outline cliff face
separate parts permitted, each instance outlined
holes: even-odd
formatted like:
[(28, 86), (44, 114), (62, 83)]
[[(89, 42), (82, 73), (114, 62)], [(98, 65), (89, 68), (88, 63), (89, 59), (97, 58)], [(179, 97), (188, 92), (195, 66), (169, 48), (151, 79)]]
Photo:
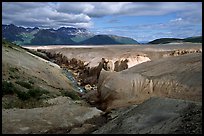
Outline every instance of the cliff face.
[(202, 58), (202, 53), (196, 53), (194, 54), (189, 54), (176, 57), (165, 58), (158, 60), (153, 61), (144, 63), (125, 70), (120, 72), (115, 72), (101, 71), (98, 83), (98, 91), (99, 99), (101, 103), (100, 105), (103, 110), (105, 109), (108, 110), (127, 105), (134, 103), (138, 104), (146, 100), (152, 96), (157, 96), (166, 97), (196, 101), (202, 101), (202, 70), (202, 66), (201, 62)]
[[(178, 45), (179, 49), (169, 49), (163, 51), (154, 49), (151, 53), (151, 50), (136, 52), (124, 52), (120, 51), (113, 53), (113, 49), (104, 49), (86, 48), (83, 50), (70, 48), (46, 50), (47, 54), (52, 58), (54, 56), (56, 63), (71, 70), (74, 74), (79, 84), (88, 90), (90, 90), (84, 97), (88, 101), (101, 109), (106, 110), (132, 104), (133, 103), (140, 103), (152, 96), (158, 96), (193, 100), (200, 101), (201, 99), (201, 73), (202, 75), (201, 67), (202, 67), (201, 63), (202, 49), (185, 47), (184, 49), (180, 49), (182, 47)], [(106, 52), (106, 56), (102, 53)], [(158, 52), (158, 56), (156, 56)]]
[[(75, 57), (61, 53), (57, 51), (42, 50), (38, 49), (38, 51), (39, 51), (46, 54), (48, 57), (48, 58), (54, 60), (52, 61), (56, 63), (59, 65), (64, 68), (67, 68), (72, 71), (75, 76), (75, 77), (80, 83), (80, 85), (84, 86), (88, 84), (92, 85), (97, 84), (101, 70), (103, 69), (107, 71), (114, 71), (118, 72), (129, 68), (133, 66), (150, 60), (147, 56), (143, 55), (126, 55), (128, 54), (123, 55), (120, 57), (113, 57), (108, 59), (106, 58), (100, 58), (97, 56), (91, 57), (94, 58), (88, 61), (87, 62), (86, 58), (82, 58), (82, 59), (76, 56)], [(74, 58), (69, 58), (72, 57)]]

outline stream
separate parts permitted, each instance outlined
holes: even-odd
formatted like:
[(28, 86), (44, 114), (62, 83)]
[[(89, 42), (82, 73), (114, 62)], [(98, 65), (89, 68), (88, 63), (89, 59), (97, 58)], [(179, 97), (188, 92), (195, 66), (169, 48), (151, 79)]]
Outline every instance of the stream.
[(77, 82), (71, 72), (65, 68), (63, 68), (63, 72), (66, 76), (72, 83), (74, 87), (75, 88), (76, 88), (78, 92), (83, 93), (87, 92), (83, 89), (85, 88), (83, 88), (79, 86), (78, 86)]

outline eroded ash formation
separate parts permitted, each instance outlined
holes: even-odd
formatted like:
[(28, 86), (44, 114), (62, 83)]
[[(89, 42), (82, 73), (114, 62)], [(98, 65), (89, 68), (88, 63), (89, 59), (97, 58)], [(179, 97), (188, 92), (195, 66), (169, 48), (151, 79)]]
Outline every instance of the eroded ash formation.
[[(45, 53), (50, 60), (51, 61), (57, 64), (62, 68), (66, 68), (71, 71), (75, 78), (78, 82), (78, 85), (83, 86), (85, 87), (86, 85), (91, 86), (89, 85), (94, 86), (97, 84), (101, 70), (103, 69), (107, 71), (113, 71), (118, 72), (126, 69), (130, 67), (134, 66), (134, 64), (129, 64), (130, 66), (129, 65), (128, 67), (128, 62), (132, 63), (126, 58), (115, 60), (109, 60), (105, 58), (102, 58), (100, 63), (97, 66), (93, 67), (88, 64), (91, 62), (87, 62), (74, 58), (68, 58), (62, 54), (60, 53), (53, 53), (42, 49), (38, 49), (39, 52)], [(150, 61), (150, 59), (146, 59), (147, 57), (145, 58), (144, 62), (146, 61)], [(139, 62), (140, 60), (137, 62), (142, 63), (143, 61)], [(142, 56), (138, 55), (136, 56), (140, 57)]]
[[(196, 77), (199, 82), (200, 77), (199, 72), (195, 73), (193, 71), (199, 71), (200, 67), (200, 63), (196, 63), (201, 60), (200, 55), (203, 49), (199, 50), (173, 50), (168, 52), (164, 52), (159, 60), (150, 61), (151, 55), (139, 54), (133, 54), (136, 56), (131, 56), (128, 54), (123, 54), (115, 58), (101, 58), (100, 62), (94, 63), (91, 61), (83, 61), (78, 58), (68, 58), (62, 53), (58, 52), (54, 52), (47, 50), (37, 50), (46, 54), (53, 62), (59, 65), (63, 68), (65, 68), (72, 72), (73, 75), (77, 81), (79, 86), (83, 87), (87, 92), (85, 95), (80, 95), (84, 98), (91, 104), (101, 110), (106, 111), (119, 107), (124, 106), (131, 105), (132, 102), (138, 104), (143, 102), (149, 98), (153, 96), (163, 96), (171, 98), (177, 98), (193, 100), (199, 100), (202, 98), (199, 95), (201, 88), (196, 85), (201, 83), (197, 82), (192, 86), (194, 82), (188, 83), (188, 81), (196, 81), (192, 78)], [(193, 61), (192, 65), (191, 63), (185, 67), (182, 66), (185, 65), (191, 60)], [(140, 63), (149, 61), (151, 62), (140, 64)], [(194, 94), (193, 92), (189, 90), (194, 90)], [(139, 65), (135, 67), (138, 63)], [(180, 78), (185, 77), (187, 78)]]
[[(97, 64), (99, 65), (92, 66), (94, 65), (90, 65), (90, 62), (86, 62), (79, 59), (73, 58), (68, 58), (64, 55), (61, 53), (50, 52), (49, 50), (39, 49), (36, 51), (46, 54), (46, 55), (49, 59), (49, 61), (51, 61), (57, 64), (62, 68), (69, 70), (72, 74), (76, 80), (78, 85), (84, 88), (89, 93), (82, 97), (82, 98), (89, 99), (90, 96), (92, 96), (91, 100), (87, 100), (89, 103), (95, 106), (100, 109), (106, 109), (101, 107), (101, 103), (99, 93), (97, 90), (97, 86), (100, 74), (102, 70), (114, 72), (119, 72), (129, 68), (133, 66), (146, 61), (150, 61), (150, 59), (144, 55), (145, 54), (141, 55), (140, 54), (136, 55), (135, 60), (127, 57), (131, 57), (129, 56), (123, 56), (123, 58), (115, 59), (113, 60), (105, 58), (101, 58), (101, 61)], [(78, 95), (82, 96), (82, 93)], [(94, 94), (93, 96), (91, 95)]]

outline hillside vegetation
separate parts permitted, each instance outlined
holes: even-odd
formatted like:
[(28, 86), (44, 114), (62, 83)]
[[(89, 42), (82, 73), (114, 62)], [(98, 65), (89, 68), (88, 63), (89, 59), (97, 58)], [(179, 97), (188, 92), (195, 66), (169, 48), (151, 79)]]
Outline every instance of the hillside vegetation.
[[(50, 62), (41, 58), (42, 57), (46, 58), (44, 54), (31, 50), (25, 49), (20, 46), (11, 43), (3, 39), (2, 42), (2, 100), (2, 106), (5, 108), (15, 108), (13, 107), (22, 108), (32, 108), (36, 107), (49, 106), (49, 104), (45, 104), (42, 102), (44, 99), (53, 98), (61, 95), (64, 96), (70, 96), (74, 98), (75, 89), (72, 85), (70, 81), (66, 77), (66, 75), (62, 74), (62, 70), (58, 66), (54, 65)], [(74, 92), (71, 95), (70, 92)]]
[(154, 40), (148, 43), (151, 44), (165, 44), (175, 42), (185, 42), (198, 43), (202, 43), (202, 36), (197, 36), (199, 37), (190, 37), (182, 39), (176, 38), (162, 38)]

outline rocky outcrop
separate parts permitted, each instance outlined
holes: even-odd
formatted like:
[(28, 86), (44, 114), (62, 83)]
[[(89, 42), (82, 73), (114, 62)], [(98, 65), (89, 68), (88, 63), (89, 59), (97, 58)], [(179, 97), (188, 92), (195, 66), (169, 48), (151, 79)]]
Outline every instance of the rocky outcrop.
[(113, 64), (115, 65), (114, 71), (116, 71), (116, 72), (124, 70), (128, 68), (128, 64), (127, 66), (128, 60), (126, 59), (121, 61), (117, 61)]
[(126, 56), (128, 55), (123, 56), (118, 58), (109, 59), (105, 59), (104, 68), (105, 70), (110, 71), (114, 71), (118, 72), (132, 67), (139, 64), (144, 62), (151, 61), (147, 56), (143, 55), (132, 56), (130, 55)]
[(88, 100), (92, 98), (98, 98), (97, 103), (100, 109), (108, 111), (108, 110), (124, 106), (130, 105), (134, 103), (138, 104), (146, 100), (152, 96), (157, 96), (174, 98), (190, 100), (197, 101), (202, 101), (202, 73), (201, 68), (202, 70), (201, 59), (201, 54), (192, 54), (175, 57), (168, 58), (164, 58), (159, 60), (141, 64), (124, 71), (118, 72), (110, 72), (103, 70), (101, 72), (97, 86), (98, 86), (98, 90), (94, 94), (98, 97), (93, 97), (94, 93), (91, 94), (88, 98)]
[(184, 50), (175, 50), (170, 52), (169, 54), (165, 54), (164, 56), (177, 56), (191, 53), (202, 53), (202, 49), (192, 49), (186, 50), (182, 49)]
[[(28, 134), (33, 133), (31, 134), (54, 133), (69, 133), (72, 129), (72, 133), (73, 132), (72, 128), (83, 125), (86, 121), (96, 117), (102, 116), (103, 112), (95, 108), (82, 105), (77, 103), (72, 100), (67, 98), (68, 97), (58, 97), (60, 98), (55, 98), (51, 100), (48, 100), (49, 103), (55, 104), (57, 104), (49, 107), (38, 108), (28, 109), (2, 109), (2, 124), (4, 124), (2, 127), (2, 133), (7, 134)], [(84, 126), (85, 128), (83, 129), (89, 129), (89, 126), (88, 128)]]
[(97, 129), (96, 131), (92, 132), (92, 134), (202, 134), (202, 103), (198, 103), (190, 101), (186, 101), (182, 100), (165, 98), (152, 97), (143, 103), (139, 105), (133, 105), (129, 107), (120, 109), (120, 112), (116, 112), (117, 110), (111, 112), (116, 114), (113, 119), (103, 126)]
[[(133, 103), (140, 103), (152, 96), (161, 96), (194, 100), (199, 96), (200, 92), (200, 87), (194, 82), (189, 82), (196, 79), (195, 75), (199, 72), (200, 65), (199, 60), (200, 50), (192, 50), (187, 51), (174, 51), (174, 54), (178, 54), (180, 56), (170, 58), (155, 60), (151, 62), (146, 62), (150, 60), (146, 55), (142, 54), (132, 55), (128, 54), (124, 54), (117, 58), (110, 58), (112, 59), (102, 58), (98, 64), (92, 63), (91, 65), (95, 64), (94, 67), (90, 67), (90, 63), (79, 60), (74, 58), (68, 59), (59, 53), (55, 55), (50, 55), (56, 57), (56, 62), (63, 64), (70, 69), (75, 73), (76, 77), (82, 86), (86, 86), (88, 84), (92, 86), (97, 84), (97, 90), (92, 92), (87, 88), (88, 93), (83, 97), (86, 99), (92, 104), (94, 104), (99, 108), (103, 110), (107, 110), (118, 107), (132, 104)], [(189, 61), (193, 61), (189, 65), (184, 67)], [(191, 89), (192, 90), (196, 90), (196, 93), (192, 93)], [(143, 62), (147, 63), (140, 64), (142, 65), (136, 65)], [(185, 55), (180, 55), (181, 54), (187, 54)], [(197, 68), (193, 67), (197, 66)]]
[(137, 103), (141, 102), (145, 99), (149, 98), (152, 94), (152, 85), (151, 81), (139, 74), (135, 74), (131, 75), (127, 74), (123, 74), (116, 72), (110, 72), (103, 70), (102, 69), (101, 74), (101, 75), (98, 82), (98, 89), (99, 99), (100, 103), (99, 108), (103, 110), (107, 110), (119, 107), (128, 105), (128, 104), (136, 101)]
[(88, 69), (88, 71), (83, 73), (82, 74), (83, 79), (81, 80), (83, 81), (82, 84), (82, 85), (84, 84), (88, 84), (93, 85), (97, 83), (99, 76), (104, 64), (105, 60), (103, 57), (100, 63), (99, 63), (97, 67), (91, 67), (93, 68), (88, 67), (86, 70)]
[(124, 70), (133, 66), (139, 64), (143, 62), (150, 61), (150, 59), (144, 55), (145, 54), (133, 56), (125, 54), (118, 58), (106, 59), (108, 58), (103, 58), (99, 61), (97, 57), (92, 61), (88, 62), (80, 60), (81, 59), (71, 58), (67, 58), (66, 56), (59, 52), (58, 53), (52, 52), (48, 50), (41, 50), (39, 49), (37, 50), (41, 52), (47, 54), (48, 57), (53, 60), (53, 62), (57, 63), (59, 65), (64, 68), (68, 68), (73, 74), (81, 86), (84, 86), (88, 84), (92, 86), (97, 84), (101, 70), (104, 69), (107, 71), (114, 71), (118, 72)]

